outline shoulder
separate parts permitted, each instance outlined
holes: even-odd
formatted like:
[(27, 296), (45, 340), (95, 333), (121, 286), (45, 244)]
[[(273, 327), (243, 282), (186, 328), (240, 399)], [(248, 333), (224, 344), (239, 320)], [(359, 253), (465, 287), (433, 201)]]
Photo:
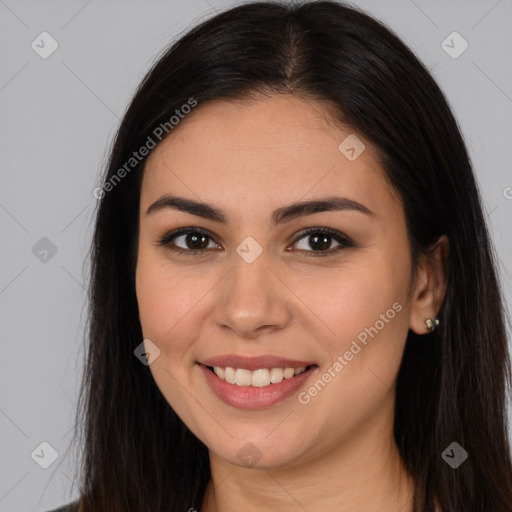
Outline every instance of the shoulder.
[(73, 502), (68, 504), (67, 504), (55, 509), (47, 512), (77, 512), (78, 510), (78, 502)]

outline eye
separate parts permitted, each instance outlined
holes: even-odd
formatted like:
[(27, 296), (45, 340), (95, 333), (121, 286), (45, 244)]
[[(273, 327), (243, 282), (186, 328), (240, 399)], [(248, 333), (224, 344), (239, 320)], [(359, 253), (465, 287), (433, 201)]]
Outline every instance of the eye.
[[(208, 232), (200, 228), (187, 227), (178, 229), (168, 233), (158, 240), (157, 245), (162, 246), (167, 246), (169, 250), (178, 253), (194, 256), (204, 256), (208, 254), (212, 248), (218, 248), (219, 247)], [(294, 246), (303, 239), (310, 238), (309, 243), (298, 249), (300, 252), (310, 253), (306, 256), (327, 256), (344, 248), (356, 246), (350, 238), (335, 230), (325, 227), (318, 227), (316, 228), (309, 228), (301, 232), (299, 237), (295, 239)], [(333, 250), (331, 246), (333, 240), (338, 244)], [(209, 243), (213, 243), (213, 247)], [(307, 245), (311, 250), (308, 250)]]
[[(299, 250), (311, 253), (306, 256), (320, 257), (327, 256), (339, 251), (347, 247), (354, 247), (355, 245), (353, 241), (348, 237), (337, 231), (326, 227), (321, 227), (319, 228), (309, 228), (301, 233), (294, 243), (294, 245), (303, 239), (309, 238), (309, 242), (302, 247), (299, 247)], [(331, 244), (334, 239), (338, 245), (333, 249), (331, 248)], [(308, 247), (314, 250), (308, 250), (307, 247)]]
[(205, 255), (209, 245), (208, 239), (213, 242), (212, 237), (205, 231), (200, 228), (181, 228), (173, 231), (165, 235), (158, 241), (158, 245), (166, 245), (171, 251), (188, 255), (198, 256)]

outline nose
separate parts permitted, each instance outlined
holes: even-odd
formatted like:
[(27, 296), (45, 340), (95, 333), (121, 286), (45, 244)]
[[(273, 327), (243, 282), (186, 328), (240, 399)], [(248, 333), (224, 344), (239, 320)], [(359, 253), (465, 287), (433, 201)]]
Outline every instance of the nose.
[(214, 314), (215, 324), (225, 330), (229, 329), (241, 337), (249, 339), (256, 339), (264, 334), (268, 334), (286, 327), (292, 319), (290, 299), (291, 301), (292, 293), (280, 279), (278, 271), (272, 268), (263, 252), (254, 262), (248, 263), (234, 253), (234, 265), (220, 284), (220, 295)]

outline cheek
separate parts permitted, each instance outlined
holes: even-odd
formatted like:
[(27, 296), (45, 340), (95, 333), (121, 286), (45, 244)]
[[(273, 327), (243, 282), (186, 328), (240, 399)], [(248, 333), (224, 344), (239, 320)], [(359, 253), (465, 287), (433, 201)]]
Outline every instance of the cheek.
[(330, 329), (321, 329), (326, 335), (317, 338), (317, 346), (325, 350), (326, 365), (300, 398), (302, 404), (309, 404), (315, 414), (328, 416), (326, 429), (341, 429), (349, 436), (348, 430), (357, 429), (385, 402), (392, 399), (393, 384), (399, 369), (408, 330), (407, 304), (406, 299), (408, 269), (406, 264), (400, 264), (392, 258), (377, 259), (373, 256), (365, 261), (361, 260), (349, 270), (330, 275), (328, 292), (321, 293), (318, 287), (315, 293), (309, 291), (308, 302)]
[(322, 345), (328, 354), (328, 359), (334, 363), (340, 355), (344, 360), (342, 373), (358, 381), (368, 376), (368, 369), (373, 369), (377, 374), (381, 374), (385, 382), (392, 382), (400, 363), (409, 325), (407, 289), (409, 282), (410, 264), (406, 247), (394, 249), (368, 251), (364, 257), (357, 257), (357, 262), (348, 264), (338, 272), (331, 272), (325, 279), (324, 286), (304, 287), (300, 292), (311, 309), (315, 311), (322, 320), (321, 327), (324, 339)]
[(136, 291), (140, 320), (144, 337), (152, 340), (158, 345), (161, 351), (165, 353), (169, 348), (167, 340), (172, 339), (176, 326), (191, 308), (189, 304), (191, 298), (176, 272), (169, 272), (162, 260), (140, 248), (136, 274)]
[[(380, 319), (383, 314), (386, 327), (396, 323), (400, 316), (396, 310), (405, 309), (406, 293), (408, 282), (405, 278), (406, 272), (398, 271), (396, 264), (384, 260), (376, 263), (371, 256), (345, 269), (341, 269), (337, 272), (331, 272), (323, 278), (313, 280), (308, 282), (296, 282), (297, 295), (304, 298), (304, 302), (315, 312), (322, 321), (322, 330), (330, 337), (343, 341), (351, 340), (366, 328), (373, 326), (377, 321), (379, 326), (383, 331)], [(399, 303), (402, 307), (397, 306), (393, 309), (394, 303)]]
[(190, 376), (184, 363), (189, 361), (192, 366), (193, 361), (186, 358), (194, 335), (193, 328), (194, 322), (190, 322), (190, 315), (199, 295), (192, 290), (189, 294), (179, 272), (171, 272), (169, 266), (153, 255), (141, 249), (139, 256), (136, 274), (136, 291), (140, 321), (144, 339), (149, 339), (159, 347), (160, 354), (149, 367), (156, 384), (169, 404), (188, 425), (195, 425), (199, 412), (192, 413), (184, 389), (191, 385)]
[(139, 253), (136, 272), (136, 291), (140, 321), (145, 338), (155, 339), (160, 339), (165, 329), (165, 324), (168, 323), (167, 330), (171, 327), (170, 323), (172, 314), (169, 302), (174, 287), (169, 286), (161, 280), (161, 272), (156, 263), (142, 250)]
[(150, 338), (159, 348), (166, 367), (180, 372), (180, 367), (189, 362), (193, 364), (191, 352), (195, 340), (200, 339), (200, 331), (204, 323), (206, 314), (204, 310), (205, 298), (216, 283), (215, 275), (189, 267), (185, 270), (169, 264), (163, 255), (140, 249), (136, 275), (136, 290), (140, 321), (144, 338)]

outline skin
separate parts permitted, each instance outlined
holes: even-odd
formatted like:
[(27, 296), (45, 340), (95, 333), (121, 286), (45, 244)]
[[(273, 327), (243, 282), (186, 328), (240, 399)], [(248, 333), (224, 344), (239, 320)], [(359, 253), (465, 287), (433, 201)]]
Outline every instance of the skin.
[[(444, 263), (448, 244), (442, 236), (431, 255), (422, 259), (415, 282), (411, 282), (410, 249), (402, 204), (386, 183), (374, 149), (362, 134), (355, 134), (367, 147), (355, 161), (348, 160), (337, 147), (353, 131), (333, 124), (325, 104), (288, 95), (276, 95), (238, 103), (221, 100), (197, 106), (150, 155), (142, 182), (136, 289), (144, 338), (152, 341), (162, 351), (149, 367), (160, 391), (188, 427), (209, 449), (212, 477), (200, 512), (225, 511), (288, 510), (366, 512), (389, 510), (412, 511), (413, 479), (405, 471), (393, 438), (395, 384), (409, 328), (419, 334), (427, 333), (425, 318), (435, 318), (445, 293)], [(300, 391), (306, 390), (348, 350), (358, 334), (374, 324), (397, 302), (403, 307), (307, 405), (299, 402), (296, 394), (271, 407), (249, 411), (225, 404), (212, 393), (196, 361), (223, 354), (258, 355), (267, 354), (317, 362), (319, 369)], [(358, 201), (374, 212), (374, 216), (350, 210), (315, 213), (272, 227), (271, 212), (290, 203), (335, 195)], [(146, 215), (147, 208), (166, 193), (212, 204), (225, 211), (229, 221), (226, 225), (170, 208)], [(159, 238), (179, 227), (200, 227), (212, 233), (203, 256), (173, 253), (168, 246), (158, 246)], [(304, 228), (327, 226), (351, 238), (357, 246), (340, 249), (336, 239), (327, 237), (327, 250), (309, 244), (314, 235), (299, 235)], [(253, 237), (263, 249), (256, 261), (248, 264), (235, 250), (247, 236)], [(250, 440), (261, 456), (255, 463), (244, 463), (236, 454)], [(201, 244), (187, 245), (185, 236), (178, 236), (173, 243), (191, 252)], [(324, 256), (310, 256), (323, 250)]]

